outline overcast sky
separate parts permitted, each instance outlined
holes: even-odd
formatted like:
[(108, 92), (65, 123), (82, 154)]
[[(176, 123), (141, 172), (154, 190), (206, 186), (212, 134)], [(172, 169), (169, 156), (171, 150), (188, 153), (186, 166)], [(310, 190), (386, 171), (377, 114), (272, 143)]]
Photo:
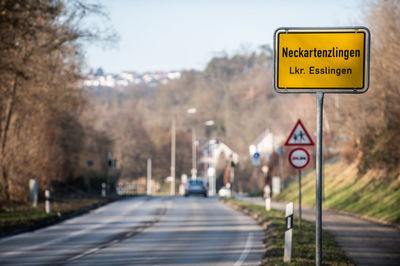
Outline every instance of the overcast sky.
[(304, 0), (300, 1), (244, 0), (107, 0), (99, 1), (109, 14), (111, 24), (120, 37), (118, 45), (111, 50), (93, 46), (86, 47), (86, 69), (102, 67), (108, 73), (117, 73), (128, 70), (142, 72), (146, 71), (195, 69), (202, 70), (211, 58), (223, 51), (231, 55), (241, 50), (254, 50), (261, 45), (272, 44), (274, 30), (279, 27), (286, 26), (305, 26), (310, 27), (333, 26), (353, 26), (362, 24), (362, 0), (318, 1)]

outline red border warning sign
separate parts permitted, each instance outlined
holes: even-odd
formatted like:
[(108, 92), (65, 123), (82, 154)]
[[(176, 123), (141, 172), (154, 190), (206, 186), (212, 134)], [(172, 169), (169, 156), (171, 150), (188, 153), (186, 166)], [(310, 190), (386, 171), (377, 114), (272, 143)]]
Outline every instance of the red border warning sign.
[(300, 119), (299, 119), (296, 124), (289, 136), (285, 144), (285, 146), (313, 146), (314, 144), (313, 140), (312, 139), (307, 131), (304, 126)]
[(296, 148), (292, 150), (289, 155), (289, 161), (292, 166), (297, 169), (301, 169), (306, 167), (309, 164), (310, 160), (310, 156), (308, 152), (303, 148)]

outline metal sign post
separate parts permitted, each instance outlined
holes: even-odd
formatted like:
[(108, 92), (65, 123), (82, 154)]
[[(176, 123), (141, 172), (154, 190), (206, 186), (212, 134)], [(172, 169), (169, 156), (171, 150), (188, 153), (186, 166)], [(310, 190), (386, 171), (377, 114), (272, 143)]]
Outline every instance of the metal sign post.
[(298, 192), (299, 200), (299, 222), (298, 220), (299, 229), (301, 229), (302, 217), (302, 208), (301, 197), (302, 199), (301, 190), (301, 171), (299, 168), (298, 173), (298, 180), (299, 186), (298, 184), (299, 190), (299, 194)]
[(289, 161), (292, 166), (297, 169), (298, 169), (298, 181), (299, 185), (298, 186), (299, 190), (298, 194), (299, 198), (299, 228), (301, 228), (302, 215), (301, 196), (302, 198), (301, 191), (301, 169), (306, 167), (309, 164), (310, 160), (310, 156), (307, 150), (306, 150), (302, 148), (296, 148), (291, 151), (289, 155)]
[(255, 152), (253, 155), (252, 161), (252, 165), (255, 166), (254, 169), (253, 176), (255, 176), (254, 179), (254, 191), (257, 191), (258, 187), (258, 182), (259, 176), (258, 178), (259, 171), (258, 166), (260, 166), (261, 162), (260, 154), (259, 152)]
[(316, 265), (321, 265), (322, 261), (322, 178), (323, 152), (322, 154), (323, 148), (323, 108), (324, 92), (316, 92), (317, 106), (317, 123), (316, 127), (317, 127), (316, 156)]

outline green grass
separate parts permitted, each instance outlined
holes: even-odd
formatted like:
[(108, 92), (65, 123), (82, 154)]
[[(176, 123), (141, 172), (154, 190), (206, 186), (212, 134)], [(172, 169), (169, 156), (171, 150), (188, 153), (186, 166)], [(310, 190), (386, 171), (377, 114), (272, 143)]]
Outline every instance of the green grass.
[(26, 230), (37, 228), (39, 224), (48, 223), (52, 220), (56, 220), (60, 219), (60, 216), (64, 216), (81, 209), (93, 206), (93, 205), (103, 203), (107, 201), (106, 199), (98, 198), (88, 198), (84, 199), (70, 199), (58, 200), (54, 202), (51, 202), (51, 212), (48, 214), (45, 213), (44, 203), (41, 203), (35, 208), (29, 205), (18, 205), (10, 206), (6, 209), (0, 210), (0, 235), (7, 235), (13, 232), (13, 231)]
[[(389, 177), (378, 171), (371, 171), (361, 176), (357, 176), (357, 169), (354, 165), (346, 165), (343, 163), (339, 162), (325, 165), (324, 175), (325, 181), (323, 208), (329, 208), (353, 213), (374, 218), (396, 224), (400, 224), (400, 180), (397, 176)], [(315, 171), (311, 172), (302, 179), (302, 202), (307, 205), (315, 206)], [(298, 182), (297, 181), (290, 183), (288, 187), (280, 194), (275, 198), (278, 200), (298, 202)]]
[[(266, 212), (264, 207), (262, 206), (247, 202), (234, 199), (225, 199), (226, 201), (259, 214), (268, 225), (266, 235), (266, 245), (267, 247), (264, 259), (262, 265), (310, 265), (315, 264), (315, 226), (313, 223), (302, 221), (302, 229), (299, 231), (297, 217), (294, 218), (293, 225), (292, 263), (283, 263), (284, 247), (285, 221), (285, 212), (273, 210)], [(354, 265), (345, 255), (343, 251), (338, 246), (336, 242), (332, 236), (325, 232), (323, 232), (322, 237), (323, 250), (322, 261), (324, 265)]]

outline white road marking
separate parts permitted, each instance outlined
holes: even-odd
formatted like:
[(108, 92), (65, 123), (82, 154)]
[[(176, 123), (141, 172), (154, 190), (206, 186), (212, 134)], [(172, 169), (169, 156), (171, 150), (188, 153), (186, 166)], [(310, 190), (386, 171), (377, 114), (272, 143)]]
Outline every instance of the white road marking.
[(234, 266), (239, 266), (243, 264), (243, 263), (246, 259), (252, 247), (253, 237), (253, 233), (249, 233), (248, 236), (245, 247), (241, 254), (239, 258), (235, 263)]
[(121, 214), (117, 216), (115, 216), (109, 219), (107, 219), (105, 223), (100, 223), (88, 228), (73, 232), (63, 237), (57, 238), (35, 245), (26, 247), (18, 250), (6, 252), (1, 254), (2, 257), (11, 256), (21, 254), (25, 252), (34, 250), (42, 248), (51, 245), (67, 240), (76, 236), (88, 233), (100, 227), (103, 227), (118, 220), (121, 220), (121, 216), (124, 216), (131, 212), (133, 209), (144, 203), (144, 201), (142, 200), (131, 206), (131, 207)]
[(90, 254), (94, 253), (100, 249), (98, 248), (95, 248), (91, 249), (81, 254), (75, 256), (67, 260), (71, 261), (74, 260), (75, 260)]

